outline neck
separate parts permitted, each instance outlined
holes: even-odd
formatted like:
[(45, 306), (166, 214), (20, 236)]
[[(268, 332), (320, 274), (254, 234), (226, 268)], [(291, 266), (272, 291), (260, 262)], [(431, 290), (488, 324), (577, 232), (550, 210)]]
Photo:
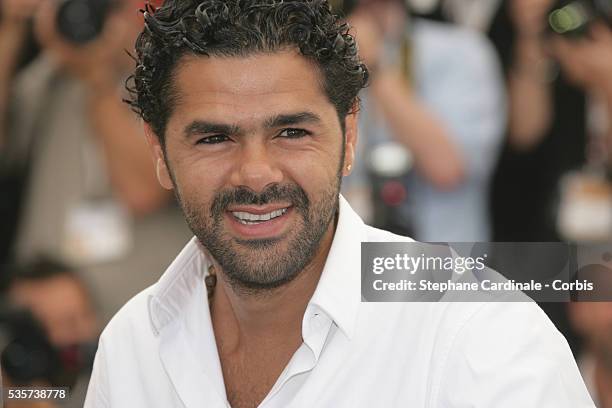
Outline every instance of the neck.
[(211, 311), (214, 329), (217, 339), (222, 338), (223, 347), (227, 350), (234, 350), (246, 345), (256, 345), (261, 342), (274, 347), (276, 343), (301, 343), (301, 326), (303, 315), (319, 281), (333, 238), (335, 227), (333, 221), (322, 239), (318, 252), (313, 259), (297, 276), (294, 280), (280, 287), (256, 294), (243, 291), (235, 290), (228, 284), (221, 271), (212, 300)]

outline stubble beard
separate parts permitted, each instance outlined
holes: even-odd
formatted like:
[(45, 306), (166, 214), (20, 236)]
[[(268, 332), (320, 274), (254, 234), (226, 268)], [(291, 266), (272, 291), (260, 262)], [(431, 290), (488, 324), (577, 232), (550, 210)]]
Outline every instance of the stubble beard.
[[(303, 189), (296, 184), (274, 185), (257, 194), (246, 188), (221, 191), (216, 195), (209, 209), (180, 200), (188, 225), (197, 238), (223, 270), (223, 276), (235, 292), (249, 295), (262, 294), (291, 282), (312, 262), (319, 250), (322, 239), (329, 228), (338, 210), (341, 174), (336, 181), (322, 196), (317, 202), (311, 203)], [(229, 205), (261, 205), (276, 202), (290, 202), (299, 222), (284, 236), (267, 239), (244, 240), (229, 236), (224, 227), (224, 218)]]
[[(343, 128), (341, 155), (334, 182), (316, 203), (311, 203), (305, 191), (297, 184), (273, 185), (259, 194), (245, 188), (221, 191), (217, 193), (210, 208), (183, 200), (174, 175), (165, 154), (164, 158), (174, 187), (173, 192), (183, 211), (187, 224), (198, 240), (222, 268), (223, 276), (235, 292), (247, 295), (263, 295), (294, 280), (312, 261), (318, 252), (323, 238), (339, 211), (339, 197), (343, 175), (346, 142)], [(300, 217), (300, 223), (293, 228), (293, 236), (269, 239), (243, 240), (224, 236), (222, 224), (225, 212), (230, 205), (260, 205), (275, 202), (289, 202)]]

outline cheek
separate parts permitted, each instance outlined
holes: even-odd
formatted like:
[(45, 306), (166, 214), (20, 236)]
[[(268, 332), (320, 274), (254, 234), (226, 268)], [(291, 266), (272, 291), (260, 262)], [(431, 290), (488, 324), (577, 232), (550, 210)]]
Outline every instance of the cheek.
[(222, 185), (219, 182), (219, 178), (215, 176), (212, 172), (208, 172), (204, 171), (200, 172), (194, 170), (177, 177), (176, 182), (179, 196), (182, 202), (194, 208), (209, 208), (213, 200), (215, 192), (219, 191)]
[(327, 157), (325, 161), (309, 159), (299, 160), (294, 160), (287, 164), (287, 173), (292, 180), (305, 190), (310, 199), (315, 201), (321, 198), (319, 197), (328, 192), (331, 188), (336, 187), (339, 163), (339, 152), (337, 157)]
[(212, 201), (214, 194), (225, 186), (232, 170), (232, 165), (230, 160), (217, 160), (199, 157), (195, 154), (177, 157), (172, 160), (171, 169), (178, 195), (183, 201), (187, 201), (193, 205), (200, 203), (206, 204)]

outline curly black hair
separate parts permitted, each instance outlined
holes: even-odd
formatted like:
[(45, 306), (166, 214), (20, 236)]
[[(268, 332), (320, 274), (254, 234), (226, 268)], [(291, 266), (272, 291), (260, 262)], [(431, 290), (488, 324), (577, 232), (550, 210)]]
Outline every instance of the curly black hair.
[(166, 0), (158, 10), (148, 5), (144, 10), (145, 28), (138, 38), (136, 44), (136, 68), (128, 83), (127, 88), (131, 96), (126, 102), (151, 126), (163, 145), (166, 126), (176, 98), (173, 82), (173, 75), (179, 59), (188, 54), (215, 57), (244, 57), (261, 52), (276, 52), (293, 47), (318, 66), (323, 77), (323, 87), (329, 100), (335, 107), (344, 131), (344, 118), (358, 106), (358, 92), (367, 85), (368, 71), (359, 58), (355, 40), (348, 32), (349, 26), (333, 13), (327, 0)]

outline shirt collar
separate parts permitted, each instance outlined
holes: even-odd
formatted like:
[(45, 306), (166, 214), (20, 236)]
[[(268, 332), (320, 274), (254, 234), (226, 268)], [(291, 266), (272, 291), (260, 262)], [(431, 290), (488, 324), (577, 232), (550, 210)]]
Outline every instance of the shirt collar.
[[(352, 336), (361, 299), (360, 288), (361, 283), (360, 260), (360, 248), (365, 236), (365, 225), (344, 198), (339, 196), (339, 214), (336, 229), (330, 250), (318, 284), (306, 310), (317, 308), (324, 312), (343, 332), (348, 338)], [(203, 279), (211, 263), (199, 246), (195, 236), (182, 250), (159, 280), (149, 298), (149, 314), (153, 331), (157, 336), (164, 327), (180, 316), (196, 294), (202, 293), (200, 289), (203, 284)]]
[(205, 274), (208, 269), (210, 262), (200, 249), (197, 238), (193, 237), (171, 264), (156, 284), (152, 293), (149, 297), (149, 314), (153, 332), (157, 335), (170, 323), (178, 318), (191, 302), (193, 297), (197, 295), (202, 284)]
[(340, 198), (339, 214), (337, 226), (332, 244), (318, 284), (308, 306), (316, 305), (331, 318), (334, 323), (340, 328), (349, 339), (352, 337), (359, 307), (361, 300), (361, 242), (365, 240), (365, 226), (363, 222), (341, 195)]

